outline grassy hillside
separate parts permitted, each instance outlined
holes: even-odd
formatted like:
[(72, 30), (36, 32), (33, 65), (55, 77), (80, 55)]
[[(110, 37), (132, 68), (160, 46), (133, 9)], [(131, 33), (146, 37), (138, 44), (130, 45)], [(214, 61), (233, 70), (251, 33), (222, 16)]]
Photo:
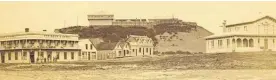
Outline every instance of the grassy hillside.
[[(158, 45), (157, 43), (156, 49), (161, 52), (174, 51), (178, 51), (178, 50), (182, 51), (199, 52), (205, 52), (206, 50), (205, 41), (204, 37), (211, 35), (212, 35), (212, 33), (208, 31), (201, 27), (197, 27), (197, 29), (189, 32), (179, 32), (171, 34), (167, 34), (168, 38), (166, 39), (159, 39), (160, 35), (157, 35), (156, 37), (159, 43)], [(165, 35), (164, 33), (163, 37)]]
[(94, 28), (100, 26), (73, 26), (71, 27), (59, 29), (56, 29), (56, 32), (64, 33), (75, 34), (79, 34), (80, 38), (101, 38), (106, 42), (110, 41), (112, 42), (116, 42), (120, 40), (120, 39), (124, 39), (128, 36), (126, 35), (138, 35), (151, 37), (152, 39), (156, 41), (155, 37), (154, 39), (155, 34), (153, 29), (148, 29), (144, 27), (130, 27), (112, 26), (103, 26), (103, 28)]
[[(185, 23), (177, 23), (171, 24), (165, 23), (167, 24), (159, 24), (152, 27), (154, 28), (148, 28), (140, 26), (131, 26), (127, 27), (117, 26), (72, 26), (67, 28), (57, 29), (55, 31), (60, 33), (79, 34), (80, 38), (100, 38), (104, 40), (102, 41), (109, 42), (107, 41), (116, 42), (127, 37), (127, 35), (138, 35), (147, 36), (153, 39), (155, 43), (154, 45), (158, 46), (159, 41), (160, 42), (156, 36), (162, 34), (166, 32), (173, 33), (185, 33), (192, 34), (189, 36), (196, 37), (204, 37), (209, 35), (212, 34), (212, 33), (199, 26), (195, 24)], [(198, 44), (205, 45), (204, 42), (205, 42), (202, 38), (198, 40), (195, 40), (199, 38), (197, 38), (185, 37), (187, 35), (182, 35), (180, 36), (184, 36), (183, 39), (184, 40), (188, 43), (190, 43), (190, 42)], [(188, 44), (187, 45), (179, 47), (177, 47), (184, 50), (182, 51), (189, 51), (189, 49), (185, 49), (190, 45)], [(158, 47), (161, 47), (166, 48), (167, 45), (162, 46), (162, 45)], [(173, 43), (163, 43), (166, 44), (170, 45)], [(174, 51), (176, 50), (172, 48), (173, 52)], [(204, 50), (199, 50), (200, 53), (200, 51), (202, 52)], [(193, 34), (197, 34), (197, 35), (191, 35)], [(177, 42), (174, 44), (178, 44)], [(163, 44), (162, 41), (161, 44)], [(200, 34), (197, 33), (202, 33)]]

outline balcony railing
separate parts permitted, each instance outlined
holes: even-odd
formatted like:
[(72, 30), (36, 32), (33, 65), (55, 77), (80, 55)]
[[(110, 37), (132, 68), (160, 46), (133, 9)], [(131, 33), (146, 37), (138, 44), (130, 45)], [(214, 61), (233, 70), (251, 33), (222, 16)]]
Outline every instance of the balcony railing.
[(5, 47), (1, 46), (1, 49), (7, 50), (16, 49), (78, 49), (77, 45), (76, 47), (62, 46), (32, 46), (28, 45), (30, 46), (17, 46), (19, 47), (11, 46), (7, 46)]

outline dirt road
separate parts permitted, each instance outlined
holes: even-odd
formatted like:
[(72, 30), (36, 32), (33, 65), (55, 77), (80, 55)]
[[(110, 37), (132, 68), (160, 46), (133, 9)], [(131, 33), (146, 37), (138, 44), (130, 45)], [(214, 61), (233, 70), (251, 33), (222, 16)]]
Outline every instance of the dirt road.
[(1, 80), (275, 80), (276, 72), (276, 70), (191, 70), (171, 71), (151, 70), (95, 70), (91, 71), (0, 71), (0, 76)]

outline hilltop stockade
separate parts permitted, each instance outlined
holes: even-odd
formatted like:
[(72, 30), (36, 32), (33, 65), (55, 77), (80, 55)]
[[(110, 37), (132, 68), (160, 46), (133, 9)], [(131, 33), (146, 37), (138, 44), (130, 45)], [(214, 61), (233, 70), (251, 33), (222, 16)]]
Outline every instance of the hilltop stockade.
[(109, 26), (111, 25), (116, 26), (129, 27), (134, 26), (138, 27), (136, 26), (151, 28), (155, 25), (159, 24), (172, 23), (182, 23), (183, 21), (173, 17), (171, 18), (164, 18), (148, 19), (142, 19), (138, 18), (132, 19), (116, 19), (114, 15), (115, 14), (112, 14), (101, 11), (101, 12), (96, 13), (88, 15), (88, 19), (90, 27), (91, 26)]

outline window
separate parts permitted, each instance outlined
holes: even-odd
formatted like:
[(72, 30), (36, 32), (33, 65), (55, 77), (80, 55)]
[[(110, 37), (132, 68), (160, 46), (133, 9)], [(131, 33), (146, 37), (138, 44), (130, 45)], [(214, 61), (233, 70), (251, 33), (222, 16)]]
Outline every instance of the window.
[(88, 48), (88, 44), (85, 44), (86, 48), (87, 50)]
[(227, 39), (227, 47), (229, 47), (230, 41), (231, 40)]
[(74, 47), (74, 41), (71, 42), (71, 47)]
[(79, 51), (78, 56), (81, 56), (81, 52), (80, 53)]
[(224, 45), (223, 44), (222, 40), (218, 40), (218, 45), (220, 48)]
[(148, 48), (146, 48), (146, 52), (148, 52)]
[(247, 26), (244, 26), (244, 31), (247, 31)]
[(218, 47), (220, 47), (220, 40), (218, 40)]
[(235, 27), (236, 31), (239, 31), (239, 27)]
[(43, 57), (44, 57), (44, 52), (41, 52), (40, 56)]
[(223, 40), (220, 40), (221, 42), (220, 41), (221, 45), (219, 46), (223, 47)]
[(64, 52), (64, 59), (67, 59), (67, 52)]
[(141, 52), (141, 48), (139, 48), (139, 52)]
[(131, 50), (134, 52), (135, 52), (135, 49)]
[(273, 44), (272, 42), (274, 48), (275, 44), (275, 40), (274, 39), (272, 40)]
[(91, 43), (90, 45), (90, 49), (92, 50), (93, 49), (93, 45)]
[(18, 60), (18, 52), (15, 52), (15, 60)]
[(8, 60), (11, 60), (11, 52), (9, 52), (8, 55)]
[(74, 59), (74, 52), (71, 52), (71, 59)]
[(52, 58), (52, 53), (53, 52), (49, 51), (47, 53), (47, 58), (51, 58), (50, 59)]
[(23, 59), (26, 60), (27, 58), (27, 52), (23, 52)]
[(212, 40), (211, 43), (212, 48), (214, 48), (214, 40)]
[(59, 56), (60, 52), (59, 53), (58, 51), (56, 56), (58, 60), (59, 58)]
[(151, 54), (152, 50), (151, 52), (151, 48), (149, 48), (150, 54)]

